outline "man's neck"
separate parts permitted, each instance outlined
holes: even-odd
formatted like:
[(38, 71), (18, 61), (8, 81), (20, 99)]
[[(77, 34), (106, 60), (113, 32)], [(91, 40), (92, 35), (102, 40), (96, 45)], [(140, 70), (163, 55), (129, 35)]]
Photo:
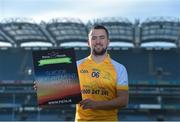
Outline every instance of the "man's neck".
[(92, 59), (97, 63), (100, 63), (106, 58), (107, 54), (106, 52), (104, 55), (96, 55), (90, 54), (92, 55)]

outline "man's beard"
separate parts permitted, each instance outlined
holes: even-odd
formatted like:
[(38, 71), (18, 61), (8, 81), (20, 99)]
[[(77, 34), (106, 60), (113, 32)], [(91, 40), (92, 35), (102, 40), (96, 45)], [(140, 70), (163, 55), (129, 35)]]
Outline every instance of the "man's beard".
[(97, 56), (100, 56), (105, 54), (107, 50), (107, 46), (106, 48), (102, 48), (102, 50), (101, 51), (97, 51), (94, 47), (93, 50), (93, 54)]

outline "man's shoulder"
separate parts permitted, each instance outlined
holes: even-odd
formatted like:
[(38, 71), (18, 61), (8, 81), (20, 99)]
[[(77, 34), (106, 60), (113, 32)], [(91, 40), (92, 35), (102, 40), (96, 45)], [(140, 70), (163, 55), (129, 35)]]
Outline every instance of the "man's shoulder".
[(76, 62), (77, 66), (78, 66), (87, 60), (87, 56), (86, 58), (81, 59), (77, 61)]
[(126, 67), (122, 64), (115, 60), (111, 58), (111, 62), (117, 71), (118, 70), (126, 70)]

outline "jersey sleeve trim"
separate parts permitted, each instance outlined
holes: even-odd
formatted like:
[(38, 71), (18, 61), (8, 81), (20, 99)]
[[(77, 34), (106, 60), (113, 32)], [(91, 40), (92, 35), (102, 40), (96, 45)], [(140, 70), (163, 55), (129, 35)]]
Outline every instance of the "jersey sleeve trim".
[(84, 62), (87, 58), (82, 59), (77, 61), (76, 62), (77, 67)]
[(112, 64), (113, 64), (117, 74), (117, 86), (127, 86), (128, 88), (128, 76), (126, 68), (125, 69), (124, 65), (121, 64), (113, 60), (112, 59)]

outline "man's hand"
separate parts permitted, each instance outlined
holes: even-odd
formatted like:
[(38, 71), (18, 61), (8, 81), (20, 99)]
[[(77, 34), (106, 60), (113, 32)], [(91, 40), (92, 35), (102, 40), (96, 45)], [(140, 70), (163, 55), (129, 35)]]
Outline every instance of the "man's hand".
[(86, 100), (82, 100), (80, 103), (80, 106), (84, 109), (96, 109), (96, 107), (98, 104), (98, 102), (96, 101), (94, 101), (90, 99), (84, 99)]
[(80, 105), (83, 109), (87, 109), (102, 110), (106, 110), (119, 109), (124, 108), (126, 105), (127, 107), (129, 95), (128, 91), (124, 90), (118, 90), (117, 93), (117, 97), (111, 100), (101, 101), (96, 101), (89, 99), (82, 100), (80, 103)]
[(36, 92), (38, 87), (39, 82), (35, 81), (32, 83), (34, 84), (33, 87)]

